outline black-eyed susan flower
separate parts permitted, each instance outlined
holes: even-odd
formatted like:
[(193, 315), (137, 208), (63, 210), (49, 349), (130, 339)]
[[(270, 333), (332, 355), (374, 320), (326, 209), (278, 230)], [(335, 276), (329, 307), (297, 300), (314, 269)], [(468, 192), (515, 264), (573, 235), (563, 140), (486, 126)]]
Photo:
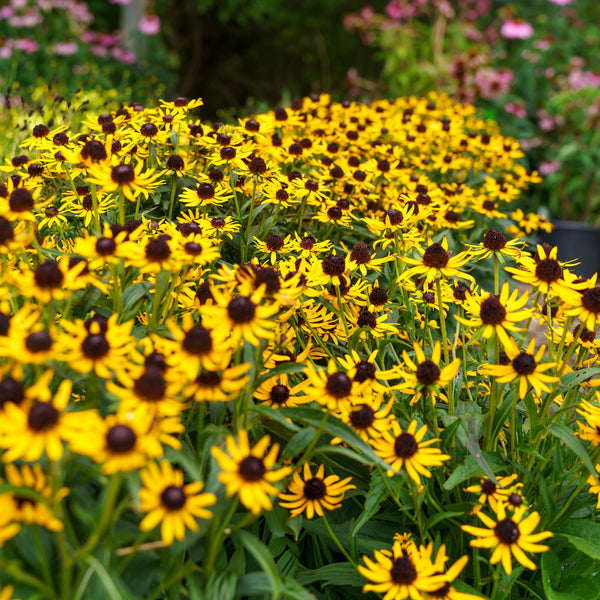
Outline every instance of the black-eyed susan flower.
[(491, 228), (485, 234), (483, 240), (480, 245), (469, 247), (474, 258), (482, 259), (493, 255), (497, 256), (502, 263), (506, 257), (514, 260), (519, 259), (523, 253), (521, 249), (524, 243), (522, 240), (517, 239), (507, 240), (503, 233), (497, 229)]
[(372, 591), (383, 595), (384, 600), (421, 600), (425, 598), (427, 593), (431, 593), (441, 588), (448, 580), (438, 572), (437, 566), (420, 553), (414, 542), (410, 540), (396, 538), (391, 550), (374, 550), (374, 560), (365, 555), (363, 559), (365, 566), (361, 565), (357, 567), (361, 575), (372, 582), (367, 584), (363, 588), (363, 592)]
[(316, 515), (323, 516), (323, 510), (333, 510), (340, 508), (345, 494), (348, 490), (356, 489), (356, 486), (350, 483), (351, 477), (341, 479), (336, 475), (325, 476), (324, 464), (319, 466), (315, 475), (313, 476), (311, 466), (305, 462), (301, 475), (299, 471), (294, 472), (292, 479), (288, 487), (288, 493), (281, 493), (279, 497), (281, 506), (290, 510), (290, 518), (305, 513), (308, 519), (312, 519)]
[(403, 261), (408, 263), (413, 266), (404, 271), (402, 277), (424, 276), (427, 282), (432, 282), (440, 278), (447, 278), (456, 277), (471, 280), (474, 278), (469, 274), (460, 270), (469, 260), (471, 256), (467, 251), (464, 251), (452, 256), (448, 253), (448, 243), (445, 236), (440, 243), (430, 243), (428, 247), (423, 251), (419, 251), (422, 255), (420, 260), (407, 257), (402, 257)]
[(565, 311), (565, 315), (573, 315), (578, 317), (581, 323), (583, 323), (589, 330), (594, 331), (600, 322), (600, 286), (594, 285), (597, 277), (594, 274), (591, 286), (586, 289), (581, 290), (575, 303)]
[(178, 450), (181, 446), (180, 442), (171, 434), (183, 432), (183, 426), (178, 419), (169, 417), (158, 418), (142, 406), (134, 411), (117, 410), (116, 414), (110, 414), (104, 419), (97, 417), (89, 421), (85, 434), (72, 439), (69, 447), (75, 452), (89, 457), (95, 462), (102, 465), (101, 470), (106, 476), (121, 472), (128, 472), (144, 467), (150, 459), (160, 458), (164, 455), (163, 443), (167, 443)]
[(538, 544), (542, 540), (552, 537), (553, 533), (549, 531), (533, 533), (540, 521), (540, 515), (536, 512), (532, 512), (525, 516), (528, 508), (524, 505), (516, 509), (511, 517), (507, 517), (504, 503), (499, 502), (495, 514), (494, 520), (481, 511), (476, 514), (486, 527), (485, 528), (463, 525), (461, 529), (477, 538), (470, 542), (471, 547), (492, 549), (490, 560), (491, 564), (501, 563), (506, 573), (510, 575), (512, 571), (512, 557), (525, 568), (536, 570), (536, 565), (524, 552), (540, 553), (549, 550), (548, 546)]
[(481, 600), (481, 596), (458, 592), (451, 584), (458, 576), (465, 566), (468, 561), (468, 556), (464, 556), (459, 559), (449, 568), (445, 570), (445, 564), (449, 559), (446, 553), (446, 549), (445, 544), (442, 544), (437, 551), (435, 558), (433, 560), (434, 545), (432, 541), (425, 547), (421, 546), (419, 550), (422, 558), (429, 560), (436, 568), (435, 574), (443, 574), (446, 582), (437, 589), (426, 593), (425, 598), (433, 600)]
[[(578, 422), (579, 430), (576, 434), (581, 438), (588, 441), (595, 446), (600, 446), (600, 407), (584, 400), (582, 400), (578, 408), (576, 409), (579, 414), (584, 417), (586, 423)], [(596, 396), (597, 400), (600, 400), (600, 393), (596, 391)]]
[(5, 462), (11, 462), (20, 458), (26, 461), (36, 461), (45, 453), (48, 458), (53, 461), (59, 460), (63, 455), (63, 442), (70, 442), (87, 427), (91, 411), (65, 412), (71, 398), (72, 382), (63, 379), (54, 395), (49, 388), (38, 388), (38, 396), (35, 401), (18, 405), (9, 402), (4, 405), (5, 418), (0, 426), (0, 447), (6, 449), (2, 457)]
[(543, 371), (553, 368), (556, 363), (540, 363), (545, 352), (545, 346), (541, 346), (536, 354), (533, 354), (536, 340), (532, 337), (526, 351), (520, 352), (514, 348), (506, 348), (506, 353), (509, 360), (509, 364), (483, 364), (480, 369), (480, 373), (495, 377), (499, 383), (505, 383), (519, 379), (519, 396), (522, 400), (527, 393), (530, 385), (534, 390), (538, 396), (544, 391), (548, 392), (550, 389), (547, 384), (558, 381), (558, 377), (547, 375)]
[(112, 165), (107, 163), (99, 163), (90, 166), (88, 170), (89, 175), (87, 181), (101, 186), (103, 192), (108, 193), (120, 190), (128, 200), (135, 202), (139, 195), (147, 198), (152, 191), (156, 189), (161, 182), (159, 179), (161, 173), (150, 170), (144, 170), (144, 162), (140, 160), (136, 165), (125, 163)]
[(51, 531), (59, 531), (63, 530), (63, 524), (56, 516), (48, 506), (53, 503), (59, 502), (70, 493), (67, 488), (62, 488), (54, 492), (52, 484), (48, 479), (39, 464), (16, 466), (12, 464), (8, 464), (5, 471), (8, 484), (17, 488), (28, 488), (37, 495), (42, 496), (39, 500), (32, 495), (26, 495), (16, 490), (0, 494), (0, 502), (1, 512), (14, 512), (14, 520), (27, 524), (33, 524), (41, 526)]
[(348, 270), (353, 271), (358, 270), (364, 278), (369, 271), (381, 272), (382, 265), (394, 259), (390, 255), (380, 258), (374, 258), (367, 245), (363, 242), (357, 242), (353, 247), (346, 262)]
[(276, 323), (271, 319), (279, 310), (278, 304), (271, 302), (263, 302), (265, 288), (261, 287), (248, 296), (240, 295), (232, 296), (218, 292), (215, 287), (211, 290), (216, 301), (214, 305), (206, 308), (204, 314), (215, 322), (214, 335), (223, 340), (229, 340), (232, 345), (237, 345), (242, 339), (257, 347), (260, 343), (260, 339), (268, 340), (271, 336)]
[(202, 369), (200, 373), (186, 386), (183, 392), (184, 397), (189, 398), (196, 402), (227, 402), (238, 396), (241, 392), (248, 384), (249, 378), (247, 374), (251, 367), (251, 363), (242, 363), (229, 366), (220, 370), (210, 370)]
[(267, 379), (257, 387), (253, 397), (262, 404), (276, 408), (297, 406), (304, 403), (312, 401), (312, 398), (302, 394), (302, 390), (311, 384), (309, 380), (304, 380), (294, 385), (290, 383), (288, 374), (284, 373)]
[(314, 400), (328, 409), (332, 411), (339, 410), (343, 403), (351, 402), (357, 393), (359, 385), (355, 383), (345, 372), (338, 370), (333, 359), (329, 359), (327, 370), (317, 368), (311, 363), (307, 363), (307, 368), (304, 372), (310, 384), (304, 391), (308, 399)]
[(417, 486), (421, 485), (420, 475), (430, 478), (432, 474), (427, 467), (441, 466), (443, 462), (450, 459), (449, 455), (444, 454), (437, 448), (429, 447), (440, 440), (436, 438), (423, 441), (427, 430), (427, 425), (423, 425), (417, 430), (418, 425), (416, 420), (412, 420), (405, 432), (397, 421), (393, 421), (391, 431), (386, 432), (379, 438), (371, 439), (370, 443), (376, 454), (386, 461), (390, 468), (387, 472), (387, 476), (392, 476), (394, 471), (398, 471), (403, 467)]
[(174, 340), (170, 345), (171, 350), (166, 362), (175, 370), (184, 373), (189, 380), (193, 380), (198, 374), (201, 366), (208, 371), (215, 371), (224, 368), (230, 361), (231, 353), (229, 344), (215, 336), (214, 331), (194, 322), (193, 318), (190, 313), (185, 313), (181, 330), (172, 320), (168, 320), (166, 324)]
[(140, 490), (140, 509), (147, 514), (140, 523), (140, 531), (149, 531), (160, 524), (161, 531), (161, 539), (166, 546), (170, 546), (175, 539), (182, 541), (185, 537), (185, 531), (186, 527), (193, 531), (197, 531), (199, 527), (196, 519), (212, 519), (212, 514), (206, 507), (216, 504), (216, 496), (211, 493), (200, 493), (205, 485), (199, 481), (185, 484), (182, 471), (173, 469), (172, 465), (164, 459), (160, 464), (152, 462), (140, 473), (143, 486)]
[(85, 321), (78, 319), (72, 322), (65, 319), (61, 320), (61, 325), (72, 338), (68, 339), (64, 335), (61, 339), (65, 349), (68, 353), (69, 366), (78, 372), (87, 373), (94, 371), (99, 376), (110, 380), (114, 372), (121, 381), (131, 381), (130, 372), (132, 365), (129, 359), (135, 356), (134, 339), (131, 334), (133, 326), (133, 321), (118, 324), (118, 313), (107, 319), (97, 314)]
[(496, 512), (498, 503), (505, 502), (515, 488), (514, 482), (518, 475), (514, 474), (512, 475), (498, 478), (496, 483), (488, 478), (481, 478), (479, 483), (467, 487), (463, 490), (470, 493), (480, 494), (478, 499), (479, 505), (474, 507), (472, 514), (477, 513), (487, 502), (495, 513)]
[(415, 352), (415, 362), (410, 358), (407, 352), (403, 351), (403, 360), (410, 371), (401, 373), (405, 381), (399, 387), (400, 391), (414, 395), (409, 404), (414, 405), (423, 394), (430, 394), (433, 399), (439, 395), (439, 390), (449, 384), (456, 374), (460, 366), (460, 359), (456, 359), (444, 367), (440, 369), (441, 351), (441, 344), (437, 340), (431, 354), (431, 358), (427, 358), (422, 348), (417, 341), (413, 345)]
[(227, 436), (225, 442), (227, 453), (217, 446), (212, 446), (211, 451), (221, 470), (218, 476), (219, 481), (226, 486), (226, 494), (228, 498), (238, 493), (241, 503), (254, 514), (259, 514), (263, 510), (272, 510), (273, 506), (270, 496), (275, 496), (279, 492), (273, 484), (287, 477), (292, 470), (289, 466), (277, 469), (273, 469), (276, 462), (280, 444), (274, 443), (267, 452), (271, 439), (267, 434), (251, 447), (248, 438), (248, 433), (243, 429), (238, 432), (238, 441), (232, 436)]
[(465, 301), (465, 307), (472, 316), (470, 319), (459, 317), (455, 318), (469, 327), (482, 328), (482, 336), (487, 339), (496, 334), (505, 349), (515, 350), (516, 345), (513, 339), (508, 335), (507, 331), (519, 332), (523, 330), (516, 324), (532, 315), (532, 309), (525, 308), (529, 295), (525, 293), (519, 297), (519, 290), (515, 289), (511, 294), (508, 281), (502, 287), (499, 295), (491, 294), (482, 296), (478, 298), (473, 295)]
[(548, 249), (538, 243), (535, 257), (522, 260), (522, 269), (507, 267), (505, 270), (512, 274), (513, 279), (526, 283), (535, 287), (538, 291), (551, 297), (559, 298), (568, 304), (577, 304), (581, 291), (585, 286), (585, 282), (575, 283), (575, 276), (569, 273), (557, 259), (557, 247)]
[[(352, 402), (342, 404), (339, 411), (336, 416), (352, 428), (360, 437), (366, 441), (370, 439), (379, 438), (386, 432), (390, 430), (393, 417), (390, 413), (393, 405), (393, 398), (385, 404), (383, 394), (374, 394), (366, 392), (366, 394), (359, 396)], [(331, 442), (332, 444), (342, 442), (342, 438), (334, 437)]]

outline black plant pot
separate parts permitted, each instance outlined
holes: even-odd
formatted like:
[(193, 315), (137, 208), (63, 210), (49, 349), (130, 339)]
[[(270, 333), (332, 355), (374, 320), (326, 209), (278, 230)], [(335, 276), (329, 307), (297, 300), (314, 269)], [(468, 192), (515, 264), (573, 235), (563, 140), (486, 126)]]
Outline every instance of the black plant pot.
[(546, 242), (558, 248), (558, 259), (562, 261), (578, 259), (580, 264), (570, 269), (582, 277), (588, 278), (600, 270), (600, 228), (584, 223), (573, 221), (559, 221), (553, 221), (554, 229), (551, 233), (539, 232), (539, 242)]

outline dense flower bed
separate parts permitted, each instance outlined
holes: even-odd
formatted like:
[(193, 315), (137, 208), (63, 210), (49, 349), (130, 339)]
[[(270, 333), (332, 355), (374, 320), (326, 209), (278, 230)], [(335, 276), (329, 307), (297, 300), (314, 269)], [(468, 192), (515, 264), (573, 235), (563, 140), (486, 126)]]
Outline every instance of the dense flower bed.
[[(520, 166), (518, 144), (475, 116), (474, 108), (435, 94), (367, 104), (335, 104), (324, 94), (230, 125), (200, 123), (193, 112), (202, 102), (178, 98), (150, 110), (136, 104), (88, 120), (78, 132), (37, 123), (17, 155), (7, 161), (0, 191), (0, 399), (3, 484), (0, 493), (2, 598), (169, 598), (355, 598), (374, 591), (389, 599), (537, 598), (586, 585), (586, 598), (600, 591), (595, 564), (600, 546), (595, 512), (600, 435), (596, 329), (600, 300), (596, 278), (579, 280), (552, 247), (528, 248), (523, 235), (548, 225), (535, 215), (510, 210), (510, 205), (537, 176)], [(546, 345), (528, 334), (534, 323), (547, 333)]]

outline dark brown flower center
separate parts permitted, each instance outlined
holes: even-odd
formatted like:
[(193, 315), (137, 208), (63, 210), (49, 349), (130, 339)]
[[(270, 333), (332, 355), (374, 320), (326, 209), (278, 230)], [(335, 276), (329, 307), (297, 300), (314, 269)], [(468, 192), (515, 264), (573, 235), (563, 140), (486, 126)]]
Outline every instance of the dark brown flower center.
[(595, 287), (584, 291), (582, 295), (582, 304), (584, 308), (593, 313), (600, 313), (600, 287)]
[(426, 386), (431, 385), (439, 379), (441, 371), (438, 366), (430, 359), (426, 359), (417, 366), (416, 375), (418, 381), (422, 384)]
[(135, 174), (134, 169), (131, 165), (127, 164), (121, 164), (123, 165), (118, 165), (112, 168), (111, 174), (111, 178), (115, 183), (120, 184), (125, 184), (133, 182), (135, 178)]
[(228, 303), (227, 310), (228, 314), (232, 321), (236, 323), (249, 323), (254, 319), (256, 312), (256, 306), (248, 297), (242, 296), (236, 296)]
[(502, 323), (507, 315), (506, 310), (499, 300), (499, 296), (495, 295), (491, 295), (482, 301), (480, 308), (480, 317), (483, 323), (487, 325), (498, 325)]
[(164, 398), (166, 390), (166, 384), (161, 371), (155, 367), (148, 367), (144, 373), (134, 382), (134, 389), (136, 394), (145, 400), (150, 401), (158, 401)]
[(354, 377), (354, 381), (361, 383), (369, 379), (375, 379), (376, 369), (374, 364), (363, 360), (356, 364), (356, 372)]
[(491, 229), (485, 234), (483, 242), (484, 247), (490, 250), (494, 251), (502, 249), (506, 246), (506, 238), (499, 230), (495, 229)]
[(276, 234), (272, 234), (267, 237), (266, 242), (266, 246), (268, 250), (273, 251), (277, 251), (284, 247), (284, 238), (281, 236)]
[(422, 261), (424, 265), (430, 268), (440, 269), (446, 266), (450, 260), (447, 252), (440, 243), (434, 243), (425, 250)]
[(265, 473), (266, 469), (262, 460), (253, 456), (248, 456), (241, 461), (239, 465), (239, 474), (245, 481), (253, 482), (261, 480)]
[(523, 504), (523, 500), (522, 496), (516, 493), (514, 493), (510, 495), (509, 494), (508, 501), (512, 506), (518, 507), (522, 505)]
[(32, 333), (28, 335), (25, 339), (25, 346), (30, 352), (35, 353), (46, 351), (50, 349), (52, 345), (52, 340), (48, 332), (44, 330)]
[(369, 263), (371, 259), (371, 255), (367, 246), (364, 242), (359, 242), (354, 245), (353, 249), (350, 255), (350, 259), (358, 264), (365, 264)]
[(16, 188), (11, 194), (9, 200), (9, 206), (12, 211), (17, 212), (23, 212), (31, 209), (34, 205), (34, 199), (32, 193), (26, 188)]
[(503, 544), (513, 544), (520, 538), (520, 532), (518, 526), (511, 518), (506, 518), (497, 523), (494, 529), (496, 535)]
[(168, 510), (175, 511), (182, 508), (186, 502), (186, 497), (182, 488), (175, 486), (167, 486), (160, 495), (162, 505)]
[(188, 254), (192, 256), (197, 256), (201, 254), (203, 249), (202, 250), (202, 246), (198, 243), (194, 242), (187, 242), (184, 246), (184, 251)]
[(352, 381), (345, 373), (337, 372), (328, 376), (326, 384), (326, 391), (335, 398), (342, 398), (349, 395), (352, 387)]
[(394, 560), (390, 573), (392, 580), (399, 585), (409, 585), (415, 581), (418, 575), (415, 567), (411, 560), (407, 557), (401, 556)]
[(210, 331), (200, 325), (196, 325), (186, 332), (182, 344), (184, 350), (191, 354), (199, 355), (207, 353), (212, 349), (212, 340)]
[(0, 216), (0, 244), (6, 244), (14, 239), (14, 230), (10, 221), (5, 218)]
[(158, 128), (155, 124), (151, 123), (146, 123), (141, 126), (140, 131), (141, 135), (145, 136), (146, 137), (152, 137), (156, 136), (158, 132)]
[(356, 429), (361, 430), (365, 430), (372, 425), (375, 419), (375, 414), (373, 409), (368, 405), (363, 403), (359, 409), (350, 412), (349, 419), (352, 426)]
[(324, 257), (322, 261), (322, 269), (325, 274), (331, 276), (338, 276), (342, 274), (345, 270), (345, 257), (338, 255), (329, 255)]
[(95, 249), (100, 256), (105, 256), (112, 255), (116, 249), (116, 243), (113, 238), (102, 237), (98, 239), (95, 245)]
[(197, 195), (200, 199), (206, 200), (211, 199), (215, 196), (215, 189), (213, 185), (207, 182), (204, 182), (199, 184), (196, 191)]
[(8, 377), (0, 381), (0, 408), (4, 406), (8, 401), (18, 405), (22, 402), (25, 397), (24, 388), (20, 382), (10, 377)]
[(95, 140), (91, 140), (85, 143), (81, 151), (81, 155), (85, 160), (89, 159), (93, 162), (98, 162), (106, 159), (108, 155), (104, 145), (99, 141)]
[(326, 486), (322, 479), (314, 477), (305, 482), (303, 489), (304, 495), (306, 499), (311, 500), (318, 500), (324, 498), (327, 492)]
[(358, 327), (376, 328), (377, 324), (377, 320), (375, 314), (364, 309), (359, 315), (357, 322)]
[(43, 402), (36, 402), (30, 409), (28, 417), (28, 424), (31, 429), (40, 432), (48, 430), (55, 426), (57, 424), (60, 412), (49, 403)]
[(398, 436), (396, 437), (394, 445), (394, 450), (397, 457), (405, 459), (411, 458), (418, 450), (418, 443), (413, 435), (407, 432), (403, 432)]
[(562, 279), (562, 270), (558, 261), (554, 259), (547, 258), (539, 261), (536, 266), (535, 271), (536, 277), (542, 281), (549, 283)]
[(106, 436), (107, 447), (113, 452), (119, 454), (128, 452), (134, 448), (137, 439), (134, 431), (128, 425), (116, 425), (110, 428)]
[(156, 262), (160, 262), (165, 260), (171, 255), (171, 250), (166, 239), (160, 235), (159, 237), (150, 239), (145, 246), (145, 255), (148, 260)]
[(527, 353), (522, 352), (514, 358), (512, 362), (512, 366), (519, 375), (526, 375), (534, 373), (537, 365), (535, 360), (533, 356)]
[(93, 334), (86, 336), (82, 343), (82, 352), (87, 358), (94, 359), (98, 359), (106, 355), (110, 348), (109, 344), (106, 338), (103, 334)]
[(248, 166), (249, 171), (254, 174), (258, 175), (266, 173), (267, 168), (266, 164), (263, 158), (259, 157), (253, 157), (250, 162)]
[(496, 491), (497, 487), (495, 483), (488, 479), (486, 479), (481, 485), (482, 493), (489, 496), (489, 495), (493, 495)]
[(169, 156), (166, 163), (166, 167), (171, 170), (176, 171), (183, 169), (185, 165), (184, 161), (182, 157), (176, 154)]
[(290, 396), (290, 392), (288, 387), (283, 385), (275, 385), (270, 391), (270, 398), (273, 403), (279, 405), (284, 404), (288, 400)]
[(57, 262), (52, 260), (48, 260), (36, 267), (34, 274), (34, 279), (37, 285), (41, 288), (57, 289), (61, 284), (64, 277)]

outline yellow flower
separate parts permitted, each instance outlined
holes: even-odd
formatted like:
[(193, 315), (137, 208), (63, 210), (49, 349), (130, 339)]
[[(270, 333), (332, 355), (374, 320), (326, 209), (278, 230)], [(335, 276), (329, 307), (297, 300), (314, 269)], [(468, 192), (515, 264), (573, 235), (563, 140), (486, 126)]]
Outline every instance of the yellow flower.
[(309, 463), (305, 463), (303, 468), (302, 477), (298, 471), (294, 472), (292, 479), (288, 488), (289, 493), (283, 493), (279, 495), (281, 506), (290, 509), (290, 517), (294, 517), (305, 512), (308, 519), (312, 519), (315, 515), (324, 516), (323, 509), (334, 510), (340, 507), (346, 491), (357, 488), (354, 484), (349, 484), (351, 476), (342, 480), (336, 475), (325, 476), (324, 465), (320, 465), (313, 477)]
[(511, 517), (507, 517), (504, 504), (500, 502), (497, 506), (495, 521), (480, 511), (477, 515), (487, 528), (483, 528), (466, 525), (460, 527), (466, 532), (477, 537), (470, 542), (471, 546), (478, 548), (488, 548), (493, 550), (490, 560), (491, 564), (501, 562), (504, 569), (509, 576), (512, 572), (512, 556), (519, 563), (528, 569), (535, 570), (537, 566), (526, 556), (525, 552), (541, 553), (549, 550), (549, 546), (537, 544), (539, 542), (553, 536), (552, 532), (546, 531), (533, 534), (541, 518), (537, 512), (532, 512), (525, 517), (527, 507), (523, 505), (515, 510)]
[(428, 447), (440, 439), (433, 438), (423, 442), (428, 427), (424, 424), (417, 432), (417, 421), (413, 419), (406, 431), (402, 431), (400, 424), (396, 421), (392, 422), (392, 432), (385, 432), (382, 437), (370, 441), (375, 453), (385, 460), (391, 468), (387, 472), (387, 476), (391, 476), (397, 471), (404, 467), (409, 476), (417, 485), (421, 485), (420, 475), (430, 478), (431, 474), (428, 467), (434, 466), (441, 466), (445, 460), (449, 460), (450, 456), (442, 453), (440, 449)]
[(165, 460), (159, 464), (152, 462), (140, 474), (143, 486), (140, 490), (140, 507), (142, 511), (148, 513), (140, 523), (140, 531), (149, 531), (160, 524), (161, 528), (161, 538), (166, 546), (170, 546), (175, 539), (184, 540), (186, 526), (194, 532), (199, 528), (195, 518), (208, 519), (212, 518), (212, 513), (204, 507), (216, 504), (216, 496), (211, 493), (201, 493), (204, 484), (200, 481), (184, 484), (182, 471), (174, 470), (171, 464)]
[(270, 441), (270, 436), (265, 436), (250, 448), (247, 431), (239, 430), (237, 444), (233, 436), (227, 436), (225, 443), (227, 452), (216, 446), (211, 447), (211, 452), (222, 470), (218, 476), (219, 481), (225, 485), (227, 498), (237, 494), (242, 504), (254, 514), (258, 515), (263, 510), (272, 510), (273, 506), (270, 496), (278, 494), (278, 489), (272, 484), (283, 479), (293, 470), (289, 467), (274, 469), (280, 445), (276, 443), (267, 451)]

